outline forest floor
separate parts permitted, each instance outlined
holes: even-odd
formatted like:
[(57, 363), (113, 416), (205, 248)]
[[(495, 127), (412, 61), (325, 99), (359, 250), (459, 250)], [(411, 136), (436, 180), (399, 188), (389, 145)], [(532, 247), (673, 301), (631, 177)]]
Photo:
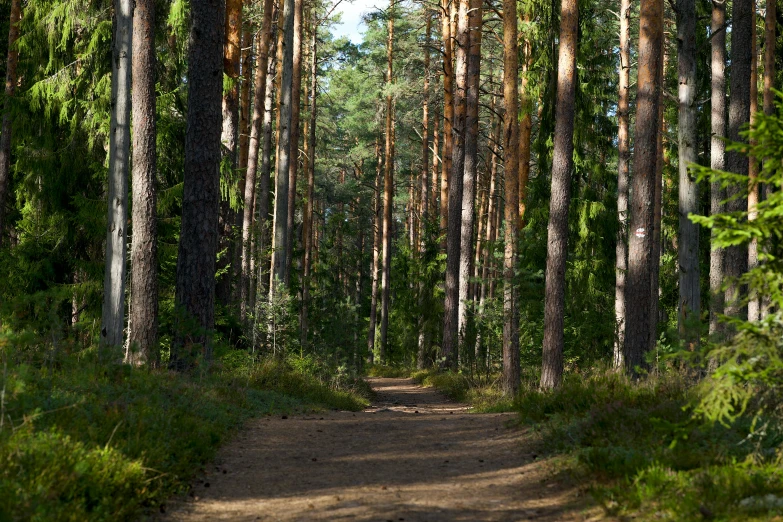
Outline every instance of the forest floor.
[(364, 412), (335, 412), (259, 418), (249, 422), (246, 428), (220, 451), (205, 473), (193, 485), (188, 499), (170, 504), (169, 521), (237, 520), (345, 520), (410, 522), (539, 520), (544, 521), (595, 520), (601, 518), (601, 510), (591, 506), (584, 492), (549, 461), (539, 458), (535, 436), (527, 430), (507, 426), (516, 419), (515, 414), (470, 414), (468, 405), (451, 402), (432, 389), (419, 386), (409, 379), (391, 378), (369, 378), (377, 397)]

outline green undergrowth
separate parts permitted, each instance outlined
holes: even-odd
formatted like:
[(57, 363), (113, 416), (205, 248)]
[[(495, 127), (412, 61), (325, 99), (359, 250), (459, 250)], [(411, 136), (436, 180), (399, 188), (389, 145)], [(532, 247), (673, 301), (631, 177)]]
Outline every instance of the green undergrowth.
[(552, 392), (542, 392), (532, 385), (521, 393), (515, 402), (521, 422), (533, 426), (540, 434), (542, 443), (551, 454), (567, 454), (571, 470), (584, 482), (589, 483), (593, 495), (609, 515), (648, 520), (769, 520), (783, 512), (783, 472), (778, 448), (783, 439), (780, 432), (750, 419), (741, 419), (729, 426), (704, 421), (692, 414), (698, 391), (692, 382), (675, 373), (634, 382), (609, 371), (596, 371), (589, 374), (568, 374), (560, 388)]
[(465, 373), (432, 369), (418, 370), (414, 368), (375, 365), (367, 368), (367, 375), (373, 377), (404, 378), (410, 378), (424, 387), (430, 387), (434, 388), (447, 397), (452, 400), (469, 404), (473, 412), (482, 413), (502, 412), (513, 411), (512, 401), (502, 395), (499, 384), (499, 375), (475, 377)]
[(167, 497), (187, 490), (189, 480), (213, 457), (217, 448), (249, 417), (326, 409), (359, 410), (367, 404), (367, 388), (364, 382), (328, 369), (309, 357), (290, 357), (286, 360), (256, 359), (242, 351), (229, 351), (219, 358), (209, 371), (185, 375), (119, 365), (101, 365), (96, 355), (88, 351), (77, 354), (44, 357), (6, 350), (0, 384), (3, 422), (0, 426), (0, 520), (121, 520), (136, 519), (163, 509)]

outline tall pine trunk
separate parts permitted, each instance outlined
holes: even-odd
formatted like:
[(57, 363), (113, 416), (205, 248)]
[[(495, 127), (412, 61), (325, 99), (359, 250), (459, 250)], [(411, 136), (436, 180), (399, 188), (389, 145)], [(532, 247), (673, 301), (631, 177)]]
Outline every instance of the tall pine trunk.
[[(756, 114), (758, 110), (758, 71), (757, 34), (755, 20), (755, 0), (754, 1), (754, 21), (752, 25), (752, 34), (751, 73), (749, 89), (750, 93), (750, 126), (754, 127), (756, 123)], [(753, 222), (757, 217), (757, 206), (759, 202), (760, 190), (758, 179), (760, 164), (755, 158), (750, 158), (748, 172), (749, 180), (749, 190), (747, 203), (748, 207), (748, 220)], [(748, 304), (748, 321), (756, 321), (760, 320), (760, 299), (755, 291), (749, 295)], [(758, 239), (754, 237), (748, 245), (748, 261), (747, 270), (750, 271), (758, 267)], [(750, 145), (755, 145), (755, 141), (751, 140)]]
[(565, 276), (568, 246), (568, 213), (570, 201), (571, 172), (573, 168), (573, 148), (575, 92), (577, 79), (576, 62), (578, 31), (578, 0), (561, 0), (560, 33), (558, 55), (556, 113), (552, 166), (550, 208), (546, 270), (542, 375), (540, 385), (542, 389), (553, 389), (561, 384), (563, 369), (564, 313)]
[[(711, 124), (710, 167), (715, 170), (725, 170), (725, 139), (726, 123), (725, 86), (726, 36), (725, 14), (726, 3), (721, 0), (712, 0), (711, 29)], [(716, 231), (713, 229), (711, 233), (712, 246), (710, 256), (710, 302), (709, 333), (712, 337), (721, 335), (722, 326), (719, 322), (719, 317), (724, 311), (724, 295), (721, 289), (723, 282), (724, 249), (714, 245)], [(723, 212), (724, 190), (718, 180), (710, 184), (710, 214), (715, 215)]]
[[(755, 0), (735, 0), (733, 4), (732, 19), (731, 69), (728, 132), (729, 141), (742, 142), (741, 130), (750, 120), (750, 96), (751, 66), (753, 50), (752, 34), (755, 21)], [(743, 245), (726, 247), (724, 261), (724, 277), (726, 281), (725, 304), (725, 314), (730, 317), (740, 318), (743, 314), (742, 297), (738, 278), (747, 271), (747, 248)], [(728, 212), (742, 212), (747, 210), (747, 199), (741, 196), (747, 187), (737, 184), (727, 186), (726, 195)], [(749, 163), (746, 156), (736, 151), (728, 151), (726, 155), (726, 171), (747, 176)]]
[(373, 245), (373, 252), (371, 282), (371, 296), (368, 337), (367, 356), (368, 364), (372, 364), (374, 360), (375, 337), (377, 324), (377, 303), (379, 280), (379, 273), (382, 233), (382, 209), (381, 205), (382, 175), (382, 169), (383, 165), (381, 155), (380, 140), (376, 140), (375, 152), (376, 158), (376, 175), (374, 188)]
[(470, 0), (468, 65), (467, 70), (465, 131), (463, 189), (461, 207), (460, 239), (459, 256), (458, 329), (460, 338), (459, 345), (463, 345), (468, 325), (469, 294), (473, 248), (474, 216), (478, 167), (479, 112), (482, 21), (482, 0)]
[(191, 19), (188, 79), (188, 105), (185, 146), (183, 200), (176, 282), (177, 329), (172, 348), (170, 367), (182, 370), (192, 365), (197, 355), (201, 354), (208, 360), (211, 356), (210, 333), (214, 326), (215, 284), (216, 257), (218, 244), (219, 170), (221, 155), (221, 112), (223, 37), (224, 8), (221, 0), (193, 0), (191, 4)]
[(133, 23), (132, 98), (133, 109), (132, 186), (133, 202), (132, 211), (131, 287), (128, 351), (126, 355), (126, 362), (137, 364), (145, 362), (157, 365), (159, 357), (157, 346), (158, 308), (157, 210), (156, 165), (156, 98), (155, 7), (154, 0), (136, 0)]
[(630, 0), (620, 0), (620, 53), (618, 95), (618, 190), (617, 200), (618, 228), (616, 240), (615, 329), (615, 339), (613, 353), (613, 366), (620, 369), (623, 365), (623, 350), (625, 330), (625, 292), (628, 254), (627, 250), (628, 232), (628, 190), (630, 166), (630, 140), (629, 131), (630, 111), (629, 107), (631, 58), (630, 47), (630, 30), (631, 8)]
[(448, 226), (448, 208), (449, 180), (451, 175), (452, 165), (454, 106), (454, 92), (453, 45), (453, 36), (451, 32), (451, 13), (454, 9), (454, 3), (458, 0), (442, 0), (441, 7), (441, 32), (443, 43), (443, 113), (444, 117), (443, 124), (443, 144), (442, 167), (440, 198), (440, 233), (444, 234)]
[(625, 366), (631, 372), (644, 363), (644, 356), (650, 345), (650, 333), (653, 320), (650, 313), (652, 299), (653, 247), (654, 211), (656, 167), (658, 159), (657, 136), (660, 130), (659, 114), (660, 94), (662, 82), (663, 0), (641, 0), (639, 41), (637, 109), (634, 151), (634, 160), (629, 242), (629, 255), (626, 292)]
[(308, 310), (310, 298), (310, 284), (312, 260), (313, 226), (313, 206), (315, 171), (315, 161), (317, 121), (317, 91), (318, 87), (317, 74), (317, 30), (318, 26), (316, 18), (315, 9), (311, 9), (310, 76), (310, 109), (308, 131), (306, 137), (308, 154), (305, 159), (306, 165), (307, 182), (303, 220), (302, 239), (304, 248), (303, 261), (301, 329), (301, 344), (306, 347), (308, 342)]
[(225, 0), (225, 34), (223, 60), (224, 64), (224, 74), (228, 77), (230, 84), (229, 88), (224, 90), (222, 101), (222, 115), (223, 119), (222, 126), (221, 141), (231, 159), (231, 166), (235, 165), (236, 154), (237, 150), (239, 95), (238, 88), (238, 82), (240, 74), (241, 40), (242, 28), (242, 0)]
[(294, 0), (284, 0), (282, 16), (282, 26), (277, 29), (283, 31), (282, 46), (278, 53), (282, 58), (280, 76), (280, 84), (278, 104), (278, 129), (277, 158), (273, 227), (273, 237), (269, 292), (270, 300), (279, 293), (278, 284), (284, 284), (287, 279), (286, 269), (287, 265), (286, 257), (288, 233), (287, 229), (289, 178), (291, 143), (293, 68), (293, 37), (294, 15)]
[(114, 0), (112, 57), (111, 114), (109, 144), (108, 207), (102, 323), (100, 340), (103, 346), (115, 348), (122, 346), (125, 314), (125, 297), (128, 178), (130, 143), (131, 79), (131, 67), (133, 20), (133, 5), (131, 0)]
[(679, 289), (678, 327), (681, 339), (690, 345), (696, 345), (700, 334), (698, 325), (700, 314), (699, 236), (699, 226), (690, 220), (689, 215), (699, 213), (698, 184), (688, 168), (698, 160), (697, 147), (696, 97), (696, 7), (695, 0), (678, 0), (677, 8), (678, 56), (678, 111), (679, 219), (678, 247)]
[(291, 124), (289, 178), (286, 230), (288, 235), (286, 242), (286, 267), (285, 272), (286, 276), (285, 283), (289, 285), (294, 238), (293, 234), (296, 198), (298, 162), (299, 150), (301, 92), (302, 74), (302, 50), (303, 42), (302, 38), (303, 18), (303, 0), (295, 0), (293, 28), (293, 58), (292, 65), (293, 69), (291, 99)]
[(519, 342), (514, 281), (514, 273), (516, 266), (516, 258), (518, 223), (518, 206), (519, 158), (518, 154), (519, 132), (517, 96), (518, 63), (517, 30), (517, 7), (516, 0), (503, 0), (503, 28), (504, 72), (503, 87), (505, 110), (503, 140), (505, 175), (505, 247), (503, 269), (503, 365), (502, 386), (504, 394), (513, 397), (519, 392), (520, 382), (520, 363)]
[[(525, 227), (525, 219), (527, 188), (530, 173), (531, 151), (532, 117), (532, 106), (529, 94), (529, 82), (528, 73), (533, 64), (532, 43), (526, 34), (521, 40), (524, 59), (522, 64), (521, 79), (519, 89), (522, 117), (520, 122), (519, 143), (520, 164), (519, 169), (519, 205), (520, 229)], [(522, 19), (525, 24), (531, 23), (530, 7), (527, 7)]]
[(386, 80), (388, 92), (386, 101), (384, 180), (382, 243), (381, 306), (381, 313), (379, 361), (383, 365), (386, 361), (388, 328), (389, 318), (392, 233), (392, 212), (394, 187), (393, 182), (394, 159), (393, 98), (391, 92), (393, 81), (393, 59), (395, 0), (391, 0), (388, 11), (387, 58), (387, 65)]
[(8, 50), (6, 68), (5, 99), (3, 108), (2, 127), (0, 137), (0, 246), (2, 246), (5, 233), (5, 208), (8, 189), (10, 185), (10, 165), (12, 128), (12, 123), (10, 111), (11, 98), (14, 96), (18, 80), (17, 75), (18, 53), (16, 45), (19, 35), (19, 29), (18, 24), (21, 18), (21, 0), (11, 0), (8, 42)]
[[(247, 310), (253, 308), (250, 302), (251, 268), (252, 253), (251, 248), (251, 235), (252, 231), (254, 203), (256, 198), (256, 181), (259, 161), (260, 141), (263, 130), (263, 124), (270, 55), (270, 45), (272, 34), (272, 28), (273, 0), (264, 0), (262, 25), (260, 34), (257, 41), (256, 62), (253, 86), (253, 110), (250, 126), (250, 130), (244, 199), (242, 231), (242, 259), (240, 312), (243, 320), (246, 316)], [(259, 197), (264, 199), (268, 198), (268, 174), (265, 180), (262, 171), (261, 185), (266, 185), (266, 192), (260, 186)], [(267, 212), (259, 216), (259, 224), (263, 227)]]

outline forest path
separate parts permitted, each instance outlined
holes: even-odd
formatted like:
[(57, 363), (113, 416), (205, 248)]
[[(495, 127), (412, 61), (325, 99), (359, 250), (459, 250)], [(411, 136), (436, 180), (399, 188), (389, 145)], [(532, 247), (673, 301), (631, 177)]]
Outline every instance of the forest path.
[(596, 515), (595, 510), (585, 511), (584, 500), (574, 487), (562, 483), (547, 464), (536, 459), (530, 436), (521, 430), (505, 428), (514, 414), (468, 414), (468, 406), (449, 401), (433, 390), (416, 385), (411, 379), (371, 378), (369, 382), (378, 395), (372, 406), (362, 412), (336, 412), (256, 419), (220, 452), (203, 477), (193, 485), (192, 498), (173, 509), (167, 519), (178, 521), (236, 520), (243, 521), (292, 521), (329, 520), (434, 522), (447, 521), (585, 520)]

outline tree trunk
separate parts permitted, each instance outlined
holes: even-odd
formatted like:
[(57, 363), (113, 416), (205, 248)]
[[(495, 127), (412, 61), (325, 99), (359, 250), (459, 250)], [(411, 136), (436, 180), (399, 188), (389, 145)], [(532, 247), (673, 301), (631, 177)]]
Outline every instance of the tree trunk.
[(211, 356), (210, 332), (214, 326), (215, 282), (216, 255), (218, 242), (219, 172), (221, 153), (221, 111), (223, 36), (224, 12), (220, 0), (193, 0), (191, 4), (191, 29), (188, 62), (188, 105), (185, 147), (182, 216), (177, 266), (176, 287), (177, 327), (172, 349), (170, 367), (182, 370), (192, 365), (199, 352), (208, 360)]
[(158, 311), (157, 208), (156, 169), (156, 96), (155, 7), (154, 0), (136, 0), (133, 20), (132, 101), (133, 108), (132, 185), (133, 198), (132, 211), (131, 292), (128, 350), (125, 361), (132, 364), (149, 363), (157, 366), (159, 358), (157, 337)]
[(578, 30), (578, 0), (561, 0), (561, 8), (555, 129), (552, 165), (550, 209), (547, 252), (542, 376), (540, 385), (542, 389), (552, 389), (560, 386), (563, 371), (564, 309), (565, 276), (567, 256), (568, 224), (568, 213), (570, 201), (571, 172), (573, 168), (573, 148), (575, 91), (577, 78), (576, 61)]
[(101, 342), (102, 346), (117, 348), (122, 346), (125, 314), (125, 298), (128, 177), (130, 142), (131, 80), (131, 52), (133, 25), (133, 3), (129, 0), (114, 0), (114, 24), (112, 52), (111, 115), (109, 144), (108, 209)]
[(630, 30), (631, 8), (630, 0), (620, 0), (620, 59), (618, 93), (618, 193), (617, 198), (618, 228), (616, 240), (616, 275), (615, 298), (615, 339), (613, 353), (613, 367), (618, 368), (623, 367), (623, 350), (625, 330), (625, 292), (627, 265), (628, 217), (628, 192), (630, 157), (629, 114), (631, 56), (630, 49)]
[(289, 285), (294, 237), (293, 238), (299, 149), (301, 89), (302, 52), (303, 0), (295, 0), (293, 31), (293, 69), (291, 99), (291, 122), (289, 178), (286, 231), (288, 235), (286, 242), (286, 255), (285, 284)]
[(421, 209), (419, 234), (421, 238), (420, 245), (418, 245), (419, 250), (423, 252), (429, 215), (429, 200), (430, 196), (429, 169), (429, 155), (430, 151), (429, 130), (429, 95), (430, 73), (430, 58), (431, 18), (428, 12), (426, 18), (425, 40), (423, 48), (424, 52), (424, 75), (422, 117), (422, 166), (420, 182), (420, 205)]
[(368, 364), (373, 364), (374, 358), (375, 337), (377, 322), (377, 302), (379, 279), (379, 272), (381, 241), (382, 237), (381, 230), (382, 226), (381, 197), (381, 186), (382, 158), (380, 152), (380, 141), (376, 140), (375, 152), (377, 168), (376, 173), (374, 197), (374, 208), (373, 229), (374, 233), (373, 244), (373, 253), (371, 282), (371, 298), (369, 324), (368, 339), (368, 347), (367, 360)]
[(649, 345), (648, 350), (656, 349), (658, 328), (660, 293), (660, 260), (662, 243), (661, 239), (662, 213), (662, 201), (664, 152), (663, 137), (666, 131), (666, 126), (664, 114), (664, 101), (663, 92), (664, 76), (668, 57), (665, 46), (665, 40), (662, 40), (662, 49), (661, 80), (662, 86), (659, 92), (658, 119), (660, 126), (656, 139), (657, 156), (656, 161), (654, 184), (653, 219), (652, 238), (650, 287), (649, 336)]
[(765, 114), (772, 115), (774, 111), (774, 94), (773, 90), (775, 78), (775, 59), (776, 37), (776, 0), (766, 0), (765, 30), (764, 57), (764, 76), (763, 99), (763, 109)]
[(461, 228), (465, 161), (465, 137), (469, 32), (469, 21), (468, 12), (470, 0), (459, 0), (459, 4), (457, 17), (454, 104), (452, 158), (448, 197), (448, 227), (446, 237), (446, 260), (444, 322), (443, 338), (440, 355), (446, 367), (454, 368), (457, 362), (459, 346), (459, 295)]
[[(752, 31), (751, 75), (749, 88), (750, 92), (750, 125), (754, 128), (756, 121), (755, 115), (758, 111), (758, 73), (757, 68), (758, 62), (757, 45), (756, 47), (757, 35), (755, 20), (755, 0), (754, 5)], [(760, 163), (754, 158), (750, 158), (748, 173), (749, 177), (748, 210), (748, 220), (753, 222), (757, 217), (756, 208), (759, 202), (759, 189), (758, 178)], [(754, 322), (759, 320), (761, 315), (760, 302), (757, 292), (753, 291), (748, 300), (748, 320)], [(748, 245), (748, 263), (747, 270), (750, 271), (758, 267), (758, 240), (754, 237)], [(755, 142), (751, 140), (750, 144), (755, 146)]]
[[(725, 144), (724, 140), (726, 124), (725, 97), (725, 67), (726, 51), (725, 2), (721, 0), (712, 0), (711, 31), (711, 130), (710, 163), (712, 170), (725, 170)], [(709, 332), (710, 336), (720, 336), (723, 328), (718, 319), (724, 310), (724, 295), (721, 289), (723, 282), (723, 267), (724, 249), (714, 245), (716, 231), (712, 230), (711, 235), (712, 246), (710, 256), (710, 305)], [(715, 215), (724, 212), (722, 201), (726, 197), (719, 181), (710, 184), (710, 214)]]
[(2, 246), (5, 233), (4, 223), (5, 209), (7, 194), (10, 183), (11, 127), (10, 100), (14, 96), (18, 80), (17, 79), (18, 50), (16, 44), (19, 34), (18, 24), (21, 18), (21, 0), (11, 0), (11, 4), (9, 28), (5, 91), (5, 100), (3, 108), (2, 127), (0, 138), (0, 246)]
[[(522, 65), (521, 80), (519, 88), (520, 100), (520, 107), (522, 114), (519, 135), (519, 152), (520, 156), (519, 177), (519, 215), (520, 229), (525, 227), (525, 218), (527, 187), (530, 173), (531, 151), (532, 117), (532, 110), (531, 101), (528, 94), (528, 72), (533, 64), (532, 43), (526, 35), (522, 40), (524, 60)], [(528, 6), (522, 20), (527, 24), (531, 22), (530, 9)]]
[(301, 338), (302, 346), (306, 347), (308, 343), (308, 310), (310, 298), (310, 283), (312, 259), (313, 225), (313, 207), (315, 168), (315, 162), (317, 119), (317, 91), (318, 87), (317, 76), (317, 32), (318, 26), (316, 18), (315, 9), (311, 9), (311, 40), (310, 45), (311, 49), (310, 92), (310, 110), (307, 137), (307, 148), (309, 153), (305, 159), (306, 163), (307, 183), (303, 221), (302, 240), (304, 248), (303, 263), (301, 330)]
[[(261, 30), (257, 43), (256, 62), (253, 90), (253, 110), (248, 149), (242, 228), (242, 259), (240, 312), (243, 319), (245, 319), (248, 308), (252, 309), (252, 305), (249, 301), (251, 278), (251, 261), (252, 257), (251, 238), (254, 204), (256, 197), (256, 182), (260, 145), (260, 140), (265, 112), (265, 102), (267, 95), (267, 78), (269, 70), (270, 46), (272, 31), (273, 0), (264, 0), (263, 15)], [(268, 204), (268, 190), (269, 176), (264, 177), (264, 173), (262, 168), (260, 193), (261, 205), (267, 207), (263, 214), (259, 215), (259, 222), (262, 228), (267, 216)], [(259, 241), (262, 246), (264, 241)]]
[(239, 142), (238, 167), (241, 175), (245, 175), (246, 180), (246, 171), (249, 152), (249, 140), (251, 120), (252, 116), (250, 112), (251, 96), (251, 87), (252, 83), (251, 79), (253, 56), (252, 50), (254, 41), (253, 36), (248, 23), (245, 23), (242, 35), (242, 43), (240, 64), (241, 69), (240, 99), (239, 104), (240, 114), (238, 131), (239, 135)]
[(679, 202), (678, 258), (679, 274), (679, 295), (678, 326), (681, 339), (691, 347), (698, 343), (700, 332), (698, 326), (700, 314), (699, 239), (699, 226), (691, 221), (689, 214), (699, 214), (698, 184), (689, 171), (690, 166), (698, 161), (698, 155), (696, 149), (697, 129), (695, 100), (696, 94), (696, 7), (695, 0), (678, 0), (677, 12), (678, 50), (678, 100)]
[(441, 31), (444, 49), (443, 58), (443, 111), (444, 115), (443, 128), (443, 145), (440, 212), (440, 233), (444, 234), (448, 226), (448, 208), (449, 180), (452, 170), (454, 103), (453, 41), (453, 36), (451, 32), (451, 13), (454, 9), (454, 3), (458, 0), (442, 0), (441, 7)]
[(503, 0), (504, 18), (503, 22), (504, 74), (503, 87), (505, 108), (504, 129), (505, 202), (505, 247), (503, 271), (504, 284), (503, 307), (504, 316), (503, 337), (503, 366), (502, 387), (505, 394), (512, 397), (518, 395), (520, 384), (520, 364), (519, 341), (514, 283), (514, 273), (516, 266), (516, 255), (518, 223), (518, 206), (519, 158), (518, 153), (519, 133), (517, 97), (518, 59), (517, 36), (517, 9), (516, 0)]
[(473, 256), (473, 240), (477, 174), (478, 170), (478, 149), (479, 103), (482, 23), (483, 19), (482, 0), (470, 0), (468, 65), (466, 79), (466, 113), (464, 127), (464, 158), (463, 189), (461, 205), (461, 212), (459, 257), (458, 318), (457, 326), (460, 340), (458, 344), (463, 346), (467, 330), (471, 264)]
[(287, 279), (286, 269), (287, 265), (286, 257), (288, 233), (287, 229), (289, 178), (291, 143), (292, 102), (293, 74), (293, 37), (294, 15), (294, 0), (284, 0), (282, 19), (282, 26), (278, 29), (284, 32), (282, 40), (282, 59), (280, 96), (278, 102), (278, 128), (277, 161), (274, 211), (272, 255), (269, 292), (270, 298), (274, 297), (278, 292), (278, 284), (283, 284)]
[(384, 183), (382, 241), (381, 309), (381, 334), (379, 354), (379, 362), (383, 365), (386, 361), (388, 325), (389, 319), (390, 284), (392, 233), (392, 212), (394, 187), (393, 182), (394, 145), (393, 126), (393, 99), (390, 91), (393, 83), (393, 56), (395, 0), (390, 0), (388, 12), (387, 59), (387, 69), (386, 80), (389, 91), (386, 97), (385, 157), (384, 166)]
[(228, 77), (230, 84), (229, 88), (224, 90), (222, 101), (222, 114), (223, 118), (221, 140), (226, 152), (231, 157), (231, 165), (235, 166), (237, 147), (239, 98), (238, 85), (240, 69), (242, 22), (242, 0), (225, 0), (225, 34), (223, 58), (224, 74)]
[(631, 372), (644, 363), (644, 355), (650, 345), (650, 332), (653, 319), (650, 315), (651, 299), (651, 284), (653, 269), (653, 236), (656, 166), (658, 158), (657, 137), (660, 130), (659, 109), (662, 78), (663, 0), (642, 0), (640, 15), (637, 109), (634, 149), (635, 153), (633, 170), (628, 269), (627, 275), (626, 302), (625, 366)]
[[(730, 88), (728, 132), (729, 141), (742, 142), (741, 129), (750, 121), (750, 96), (749, 87), (751, 79), (751, 66), (753, 50), (752, 40), (753, 26), (755, 22), (755, 0), (735, 0), (733, 4), (732, 19), (731, 69)], [(740, 318), (743, 314), (743, 307), (741, 301), (741, 291), (738, 278), (747, 271), (747, 248), (743, 245), (726, 247), (724, 261), (724, 278), (727, 282), (725, 296), (725, 314), (730, 317)], [(726, 191), (727, 211), (734, 212), (742, 212), (747, 210), (747, 199), (740, 196), (747, 187), (737, 184), (728, 186)], [(748, 175), (748, 158), (739, 152), (729, 151), (726, 155), (726, 171), (743, 175)]]

